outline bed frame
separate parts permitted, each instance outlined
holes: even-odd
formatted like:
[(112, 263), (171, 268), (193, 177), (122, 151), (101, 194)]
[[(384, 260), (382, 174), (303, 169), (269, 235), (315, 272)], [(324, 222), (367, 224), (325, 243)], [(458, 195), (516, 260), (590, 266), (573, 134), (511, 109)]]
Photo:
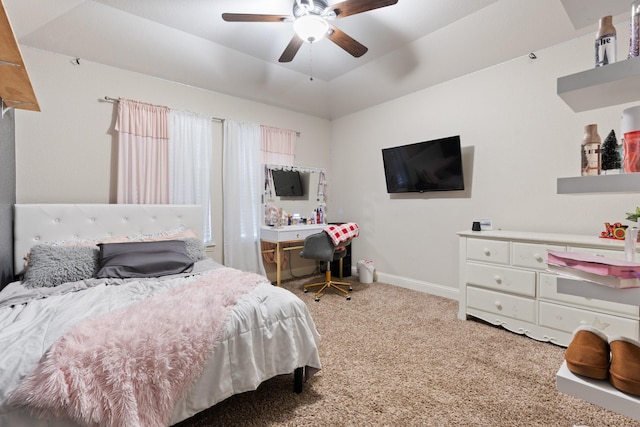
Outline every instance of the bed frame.
[[(113, 204), (15, 204), (14, 209), (14, 270), (16, 275), (22, 274), (24, 267), (24, 257), (33, 245), (56, 241), (79, 240), (91, 240), (139, 233), (150, 234), (183, 227), (192, 229), (198, 236), (202, 236), (204, 221), (202, 207), (198, 205), (165, 205)], [(294, 371), (294, 392), (302, 393), (305, 371), (301, 366)]]
[(184, 227), (192, 229), (198, 236), (202, 236), (203, 224), (203, 214), (201, 205), (149, 205), (127, 204), (15, 204), (14, 209), (14, 271), (17, 276), (22, 273), (24, 266), (24, 257), (33, 245), (54, 241), (81, 240), (91, 240), (140, 233), (149, 234)]

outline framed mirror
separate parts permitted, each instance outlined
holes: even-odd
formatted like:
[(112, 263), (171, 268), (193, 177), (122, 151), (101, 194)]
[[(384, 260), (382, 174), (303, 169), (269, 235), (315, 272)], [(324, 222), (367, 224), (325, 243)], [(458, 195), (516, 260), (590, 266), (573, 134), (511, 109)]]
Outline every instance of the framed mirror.
[(320, 207), (326, 209), (325, 190), (326, 177), (324, 169), (318, 168), (275, 165), (265, 165), (264, 174), (264, 188), (263, 201), (265, 208), (265, 225), (273, 226), (277, 224), (277, 215), (275, 211), (282, 212), (282, 210), (303, 222), (311, 216), (316, 208)]

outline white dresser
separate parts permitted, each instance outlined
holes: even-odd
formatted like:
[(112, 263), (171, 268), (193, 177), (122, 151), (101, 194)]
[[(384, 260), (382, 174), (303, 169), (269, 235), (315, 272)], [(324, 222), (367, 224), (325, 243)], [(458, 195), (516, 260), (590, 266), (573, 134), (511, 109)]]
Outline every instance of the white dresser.
[[(459, 232), (459, 274), (460, 290), (459, 319), (466, 319), (471, 316), (541, 341), (546, 341), (566, 347), (570, 343), (573, 331), (581, 324), (593, 325), (610, 336), (621, 335), (640, 340), (640, 310), (638, 306), (606, 301), (557, 292), (557, 276), (545, 270), (547, 250), (589, 253), (624, 259), (624, 242), (591, 236), (501, 231)], [(576, 287), (583, 283), (576, 281)]]

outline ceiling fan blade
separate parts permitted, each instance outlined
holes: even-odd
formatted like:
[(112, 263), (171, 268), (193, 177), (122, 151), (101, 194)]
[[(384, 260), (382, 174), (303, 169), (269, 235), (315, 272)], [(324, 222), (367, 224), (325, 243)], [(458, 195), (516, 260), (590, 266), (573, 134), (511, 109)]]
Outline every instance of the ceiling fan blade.
[(230, 13), (223, 13), (221, 18), (225, 21), (230, 22), (283, 22), (287, 20), (293, 20), (292, 16), (288, 15), (276, 15), (254, 14)]
[(336, 14), (336, 18), (340, 18), (388, 6), (395, 5), (399, 0), (346, 0), (335, 4), (329, 7), (334, 10)]
[(304, 42), (301, 38), (294, 34), (292, 38), (279, 59), (279, 62), (291, 62)]
[(365, 54), (369, 49), (363, 45), (336, 27), (330, 24), (330, 30), (327, 36), (330, 40), (343, 49), (355, 57), (360, 57)]

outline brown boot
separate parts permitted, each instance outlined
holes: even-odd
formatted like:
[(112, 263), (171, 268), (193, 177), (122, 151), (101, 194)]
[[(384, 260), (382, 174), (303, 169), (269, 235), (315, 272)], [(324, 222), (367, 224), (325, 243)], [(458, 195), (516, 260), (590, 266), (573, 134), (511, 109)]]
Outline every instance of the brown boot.
[(632, 339), (624, 337), (615, 337), (610, 340), (611, 355), (610, 378), (610, 382), (617, 390), (637, 396), (640, 396), (640, 343)]
[(575, 330), (573, 334), (573, 338), (565, 353), (565, 358), (568, 369), (575, 374), (596, 379), (607, 379), (609, 372), (609, 361), (610, 351), (607, 337), (603, 332), (588, 325), (582, 325)]

